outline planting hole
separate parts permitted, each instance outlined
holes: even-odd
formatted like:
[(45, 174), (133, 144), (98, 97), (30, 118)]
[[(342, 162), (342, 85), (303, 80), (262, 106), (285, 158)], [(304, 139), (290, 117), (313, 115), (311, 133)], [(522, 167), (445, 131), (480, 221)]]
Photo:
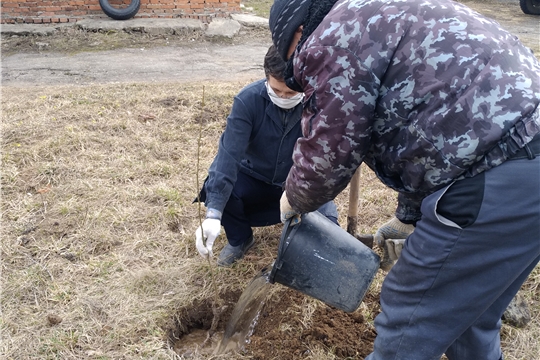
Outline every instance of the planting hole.
[(176, 311), (170, 324), (166, 330), (167, 336), (167, 341), (170, 347), (178, 354), (185, 357), (205, 355), (210, 355), (219, 343), (223, 335), (223, 331), (235, 305), (240, 296), (240, 291), (230, 291), (225, 293), (220, 294), (219, 297), (223, 304), (220, 309), (219, 318), (215, 331), (211, 337), (207, 340), (214, 316), (213, 308), (214, 300), (215, 299), (211, 298), (195, 301), (190, 305), (183, 307)]

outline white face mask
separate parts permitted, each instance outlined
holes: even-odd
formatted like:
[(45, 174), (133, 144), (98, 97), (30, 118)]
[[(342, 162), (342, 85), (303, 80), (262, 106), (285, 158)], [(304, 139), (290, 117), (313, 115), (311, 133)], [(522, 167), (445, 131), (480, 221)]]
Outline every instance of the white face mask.
[(268, 82), (265, 82), (266, 88), (271, 101), (277, 106), (283, 109), (287, 110), (292, 108), (299, 104), (304, 98), (304, 93), (299, 93), (293, 97), (287, 98), (282, 98), (277, 95), (274, 91), (271, 86), (269, 86)]

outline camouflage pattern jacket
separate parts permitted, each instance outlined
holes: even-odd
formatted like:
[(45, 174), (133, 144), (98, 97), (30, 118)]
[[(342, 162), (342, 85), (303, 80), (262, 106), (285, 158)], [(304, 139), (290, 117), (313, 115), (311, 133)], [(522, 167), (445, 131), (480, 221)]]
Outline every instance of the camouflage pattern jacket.
[(493, 21), (481, 16), (464, 5), (448, 0), (340, 0), (332, 9), (294, 55), (294, 77), (306, 93), (302, 123), (303, 137), (298, 140), (293, 153), (294, 164), (286, 181), (287, 196), (293, 208), (301, 212), (312, 211), (339, 194), (347, 185), (355, 170), (364, 161), (384, 183), (402, 195), (395, 215), (403, 221), (418, 220), (421, 200), (426, 196), (460, 178), (473, 176), (500, 164), (508, 158), (509, 153), (522, 147), (540, 132), (540, 64), (531, 51)]

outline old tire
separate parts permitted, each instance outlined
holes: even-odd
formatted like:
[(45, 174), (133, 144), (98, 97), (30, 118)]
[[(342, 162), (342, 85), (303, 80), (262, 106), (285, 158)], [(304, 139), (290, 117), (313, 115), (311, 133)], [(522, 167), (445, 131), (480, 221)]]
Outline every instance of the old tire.
[(536, 15), (540, 15), (540, 0), (520, 0), (520, 7), (522, 11), (526, 14)]
[(140, 0), (131, 0), (131, 3), (127, 7), (121, 8), (117, 8), (111, 5), (108, 0), (99, 0), (100, 7), (101, 7), (104, 13), (113, 19), (118, 20), (126, 20), (132, 18), (138, 11), (140, 7)]

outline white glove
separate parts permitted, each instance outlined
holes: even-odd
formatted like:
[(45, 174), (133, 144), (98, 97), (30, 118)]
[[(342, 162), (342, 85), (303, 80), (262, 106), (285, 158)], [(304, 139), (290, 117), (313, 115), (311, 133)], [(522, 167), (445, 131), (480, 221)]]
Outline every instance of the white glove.
[(374, 236), (374, 242), (378, 244), (379, 247), (384, 247), (386, 239), (406, 239), (414, 231), (415, 227), (411, 224), (405, 224), (403, 223), (395, 217), (389, 221), (382, 225), (377, 231)]
[(284, 223), (289, 219), (292, 218), (291, 225), (295, 225), (299, 223), (300, 223), (301, 219), (299, 213), (294, 210), (289, 203), (288, 199), (286, 195), (286, 192), (284, 191), (281, 197), (280, 202), (280, 214), (281, 222)]
[(405, 241), (405, 239), (390, 239), (386, 240), (386, 248), (388, 252), (389, 259), (393, 261), (395, 261), (400, 257)]
[(383, 258), (381, 261), (380, 266), (383, 270), (388, 271), (392, 268), (395, 262), (400, 257), (406, 238), (414, 231), (415, 227), (411, 224), (405, 224), (396, 218), (395, 217), (390, 220), (379, 228), (374, 236), (374, 241), (384, 252)]
[(202, 226), (202, 230), (200, 225), (196, 231), (196, 246), (198, 251), (203, 258), (207, 258), (213, 256), (212, 250), (214, 242), (219, 235), (221, 231), (221, 221), (218, 219), (212, 219), (208, 218), (203, 221)]

